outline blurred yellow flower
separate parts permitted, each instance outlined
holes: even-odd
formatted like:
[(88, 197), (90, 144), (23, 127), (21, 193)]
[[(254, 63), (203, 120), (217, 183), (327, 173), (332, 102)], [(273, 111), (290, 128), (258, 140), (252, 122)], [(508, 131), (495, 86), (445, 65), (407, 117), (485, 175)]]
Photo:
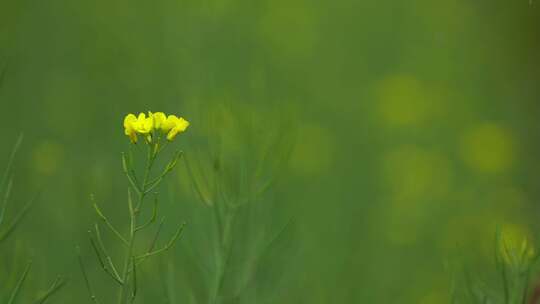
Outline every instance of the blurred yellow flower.
[(460, 148), (462, 157), (469, 166), (479, 172), (484, 173), (501, 173), (511, 168), (516, 158), (516, 152), (517, 148), (511, 132), (509, 129), (501, 125), (492, 123), (480, 123), (469, 130), (461, 137)]
[(189, 122), (183, 118), (172, 115), (167, 116), (162, 112), (157, 112), (155, 113), (149, 112), (148, 118), (145, 113), (140, 113), (138, 117), (133, 114), (128, 114), (124, 119), (124, 123), (125, 135), (127, 135), (132, 143), (137, 143), (137, 134), (145, 135), (148, 141), (150, 142), (152, 137), (153, 132), (159, 130), (166, 134), (167, 140), (172, 141), (177, 135), (177, 134), (185, 131), (189, 125)]
[(518, 265), (526, 263), (533, 259), (536, 253), (534, 246), (529, 240), (528, 234), (525, 230), (518, 226), (507, 226), (503, 227), (499, 244), (499, 248), (500, 254), (505, 262), (511, 265)]

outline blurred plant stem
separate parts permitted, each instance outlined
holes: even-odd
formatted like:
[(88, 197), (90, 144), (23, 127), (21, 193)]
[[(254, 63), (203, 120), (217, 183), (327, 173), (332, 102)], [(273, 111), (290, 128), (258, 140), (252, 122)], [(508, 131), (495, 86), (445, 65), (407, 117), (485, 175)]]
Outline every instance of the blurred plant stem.
[[(5, 219), (6, 211), (8, 203), (11, 199), (11, 194), (13, 186), (13, 166), (14, 160), (21, 146), (23, 139), (23, 135), (21, 132), (12, 150), (2, 179), (0, 183), (0, 193), (2, 198), (0, 208), (0, 236), (0, 243), (6, 241), (15, 231), (18, 226), (30, 210), (39, 195), (33, 196), (22, 208), (7, 225), (6, 228), (1, 227)], [(32, 261), (29, 261), (26, 266), (23, 272), (12, 291), (8, 300), (8, 304), (16, 303), (16, 299), (19, 298), (22, 289), (29, 275), (32, 264)], [(35, 301), (35, 303), (43, 303), (65, 285), (66, 281), (59, 276), (53, 283), (51, 287), (39, 297)], [(7, 282), (3, 282), (3, 285), (7, 285)]]
[[(216, 234), (218, 237), (216, 240), (216, 246), (217, 250), (216, 255), (216, 270), (209, 300), (209, 304), (215, 304), (219, 303), (219, 297), (221, 289), (225, 279), (225, 273), (232, 249), (233, 237), (231, 233), (232, 228), (236, 215), (236, 211), (235, 207), (228, 208), (226, 205), (224, 214), (221, 214), (217, 204), (213, 204), (212, 208), (214, 212), (216, 227)], [(221, 216), (225, 216), (224, 222)]]

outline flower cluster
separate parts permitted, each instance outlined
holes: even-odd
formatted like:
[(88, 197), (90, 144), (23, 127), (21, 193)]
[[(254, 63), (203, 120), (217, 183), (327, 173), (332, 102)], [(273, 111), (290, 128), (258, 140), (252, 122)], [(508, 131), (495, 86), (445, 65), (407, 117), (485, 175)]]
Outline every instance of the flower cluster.
[(162, 112), (157, 112), (155, 113), (149, 112), (147, 117), (145, 113), (141, 113), (137, 116), (130, 114), (126, 115), (124, 122), (125, 135), (127, 135), (132, 143), (136, 143), (139, 135), (145, 136), (148, 142), (150, 142), (154, 133), (159, 132), (166, 134), (167, 140), (172, 141), (177, 135), (177, 134), (185, 131), (189, 125), (189, 122), (183, 118), (172, 115), (167, 116)]

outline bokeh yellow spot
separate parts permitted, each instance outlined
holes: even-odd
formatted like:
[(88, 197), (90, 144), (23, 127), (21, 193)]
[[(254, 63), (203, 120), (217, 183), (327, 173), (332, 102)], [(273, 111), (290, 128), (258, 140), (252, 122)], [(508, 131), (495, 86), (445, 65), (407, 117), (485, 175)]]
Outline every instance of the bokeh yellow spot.
[(329, 130), (321, 126), (313, 124), (306, 124), (298, 128), (298, 138), (295, 147), (291, 156), (291, 167), (294, 172), (300, 175), (308, 176), (321, 174), (327, 171), (331, 165), (333, 160), (335, 148), (335, 143), (332, 135)]
[(428, 96), (425, 86), (422, 85), (418, 79), (410, 75), (393, 75), (381, 81), (376, 89), (376, 97), (378, 101), (378, 109), (384, 122), (392, 126), (411, 126), (416, 125), (425, 121), (431, 116), (433, 116), (438, 105), (437, 101), (432, 97)]
[(45, 175), (50, 175), (54, 174), (57, 170), (62, 160), (64, 152), (62, 146), (57, 143), (50, 141), (44, 141), (37, 146), (33, 152), (33, 160), (34, 166), (39, 173)]
[(460, 146), (461, 154), (465, 162), (474, 170), (484, 173), (499, 173), (508, 170), (512, 165), (514, 160), (515, 148), (511, 134), (507, 129), (499, 125), (490, 123), (485, 123), (476, 126), (469, 130), (462, 136)]

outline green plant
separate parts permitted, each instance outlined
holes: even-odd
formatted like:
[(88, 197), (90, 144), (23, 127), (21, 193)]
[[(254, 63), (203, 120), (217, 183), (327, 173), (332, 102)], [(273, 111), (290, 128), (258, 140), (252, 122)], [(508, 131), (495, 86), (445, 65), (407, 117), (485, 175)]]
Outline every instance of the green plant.
[[(93, 200), (93, 207), (100, 221), (110, 230), (124, 250), (124, 258), (121, 269), (116, 266), (103, 240), (100, 224), (95, 223), (93, 231), (89, 231), (90, 244), (101, 268), (118, 287), (118, 304), (132, 303), (136, 300), (138, 292), (138, 267), (146, 260), (170, 249), (180, 237), (186, 223), (181, 223), (175, 233), (164, 246), (156, 249), (157, 241), (164, 222), (164, 216), (157, 222), (158, 212), (158, 198), (156, 189), (175, 167), (183, 153), (179, 151), (175, 152), (172, 158), (158, 175), (152, 177), (152, 171), (158, 157), (175, 137), (177, 133), (184, 131), (188, 125), (187, 121), (172, 115), (165, 119), (164, 113), (150, 113), (148, 117), (141, 113), (138, 118), (129, 113), (124, 122), (125, 132), (132, 142), (128, 155), (122, 153), (122, 168), (129, 184), (127, 194), (129, 224), (127, 237), (120, 232)], [(138, 176), (134, 166), (132, 146), (138, 142), (138, 136), (143, 136), (143, 144), (146, 149), (146, 159), (142, 175)], [(136, 252), (139, 247), (137, 237), (141, 232), (157, 224), (157, 228), (154, 236), (151, 241), (142, 252)], [(79, 262), (88, 292), (92, 301), (96, 303), (100, 302), (93, 290), (84, 264), (79, 251)], [(153, 206), (150, 218), (143, 222), (141, 218), (147, 197), (155, 193)]]

